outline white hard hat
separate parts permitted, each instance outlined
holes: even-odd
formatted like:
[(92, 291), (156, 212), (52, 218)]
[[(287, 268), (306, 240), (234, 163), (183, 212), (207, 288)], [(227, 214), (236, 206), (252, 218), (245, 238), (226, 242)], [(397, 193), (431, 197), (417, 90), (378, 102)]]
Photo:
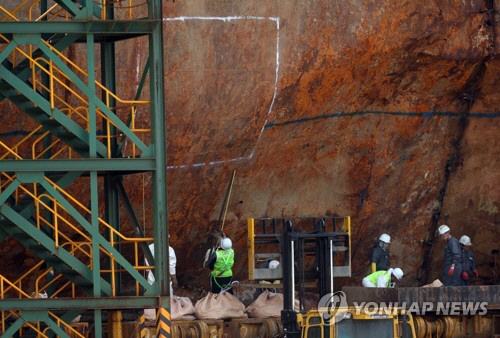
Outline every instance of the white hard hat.
[(280, 261), (275, 260), (271, 260), (269, 263), (269, 269), (277, 269), (280, 263), (278, 262)]
[(228, 250), (232, 248), (232, 241), (228, 238), (226, 237), (221, 240), (221, 248), (225, 250)]
[(469, 237), (465, 235), (461, 236), (461, 237), (459, 241), (460, 243), (466, 246), (470, 246), (471, 245), (471, 241)]
[(384, 233), (385, 234), (380, 235), (379, 240), (385, 243), (390, 244), (391, 239), (389, 235)]
[(439, 225), (438, 231), (439, 235), (442, 235), (450, 231), (451, 229), (446, 225), (441, 225), (440, 227)]
[(392, 273), (398, 280), (402, 280), (400, 279), (402, 278), (404, 274), (401, 268), (394, 268)]

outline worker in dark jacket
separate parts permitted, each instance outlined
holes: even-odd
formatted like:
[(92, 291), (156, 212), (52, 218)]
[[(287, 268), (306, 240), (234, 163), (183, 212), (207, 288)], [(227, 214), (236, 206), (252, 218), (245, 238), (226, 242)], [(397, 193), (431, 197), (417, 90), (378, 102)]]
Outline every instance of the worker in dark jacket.
[(389, 255), (388, 248), (391, 239), (389, 235), (384, 233), (379, 238), (379, 243), (375, 244), (372, 250), (370, 259), (371, 265), (371, 272), (373, 273), (377, 271), (387, 271), (389, 268)]
[(232, 267), (234, 263), (234, 252), (232, 248), (232, 241), (226, 237), (221, 239), (220, 247), (211, 254), (207, 261), (207, 265), (211, 271), (211, 276), (210, 280), (211, 284), (211, 292), (218, 295), (222, 290), (229, 289), (230, 294), (232, 291), (230, 287), (232, 283)]
[(459, 241), (461, 245), (462, 253), (461, 251), (462, 257), (462, 275), (461, 273), (462, 285), (466, 286), (470, 285), (470, 279), (473, 275), (478, 277), (478, 272), (477, 272), (473, 253), (468, 249), (471, 245), (471, 241), (469, 237), (463, 234)]
[(438, 229), (438, 233), (442, 240), (446, 241), (446, 244), (444, 256), (443, 284), (445, 286), (458, 286), (462, 285), (461, 277), (462, 271), (462, 259), (460, 243), (456, 238), (451, 235), (451, 229), (446, 225), (441, 225)]

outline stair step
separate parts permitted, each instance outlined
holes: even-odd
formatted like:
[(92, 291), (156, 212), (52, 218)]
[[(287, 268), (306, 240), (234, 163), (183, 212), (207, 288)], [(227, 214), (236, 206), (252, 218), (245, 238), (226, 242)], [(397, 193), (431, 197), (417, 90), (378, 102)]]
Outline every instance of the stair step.
[(41, 115), (45, 114), (42, 109), (36, 106), (34, 106), (24, 109), (24, 111), (31, 115)]
[(0, 81), (0, 91), (4, 93), (4, 94), (8, 94), (9, 96), (14, 94), (15, 93), (15, 89), (11, 87), (8, 83), (2, 81), (1, 83)]
[(46, 128), (50, 129), (56, 127), (60, 125), (58, 121), (54, 119), (48, 118), (42, 123)]
[(68, 131), (64, 131), (57, 134), (57, 135), (59, 138), (64, 140), (71, 141), (76, 138), (74, 134)]
[(89, 148), (89, 147), (86, 143), (79, 141), (81, 142), (74, 142), (72, 145), (73, 149), (78, 150), (88, 150)]
[(15, 94), (17, 95), (12, 95), (7, 98), (10, 100), (18, 107), (22, 110), (25, 110), (32, 107), (32, 102), (22, 95), (21, 95)]
[(20, 103), (30, 102), (24, 95), (20, 94), (16, 94), (9, 97), (10, 100), (17, 104)]

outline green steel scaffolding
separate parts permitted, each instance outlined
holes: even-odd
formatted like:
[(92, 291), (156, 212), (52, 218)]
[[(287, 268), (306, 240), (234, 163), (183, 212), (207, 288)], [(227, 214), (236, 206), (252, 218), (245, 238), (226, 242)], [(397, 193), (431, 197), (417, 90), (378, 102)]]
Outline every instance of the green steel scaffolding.
[[(81, 313), (92, 319), (96, 337), (102, 337), (102, 312), (159, 308), (169, 310), (168, 245), (165, 131), (163, 89), (162, 0), (27, 0), (12, 6), (0, 5), (0, 100), (9, 100), (37, 123), (37, 127), (21, 138), (0, 140), (0, 241), (12, 237), (40, 259), (38, 264), (14, 281), (0, 274), (0, 304), (2, 337), (19, 336), (30, 333), (41, 337), (79, 335), (69, 323)], [(149, 54), (135, 97), (125, 100), (116, 94), (116, 77), (124, 72), (116, 72), (115, 42), (141, 37), (148, 39)], [(147, 237), (127, 195), (124, 175), (152, 174), (152, 236)], [(135, 123), (138, 108), (150, 112), (150, 128), (138, 128)], [(71, 45), (86, 51), (76, 61), (67, 54)], [(120, 207), (126, 211), (132, 229), (123, 229)], [(87, 188), (88, 200), (75, 192), (74, 186)], [(144, 276), (150, 268), (154, 273), (155, 281), (151, 285)], [(26, 289), (36, 270), (38, 277), (35, 284)], [(154, 242), (154, 260), (147, 246)], [(99, 207), (103, 204), (104, 218), (99, 217)], [(149, 74), (149, 92), (143, 89)], [(101, 81), (95, 79), (100, 68)], [(103, 186), (103, 193), (99, 194), (99, 186)]]

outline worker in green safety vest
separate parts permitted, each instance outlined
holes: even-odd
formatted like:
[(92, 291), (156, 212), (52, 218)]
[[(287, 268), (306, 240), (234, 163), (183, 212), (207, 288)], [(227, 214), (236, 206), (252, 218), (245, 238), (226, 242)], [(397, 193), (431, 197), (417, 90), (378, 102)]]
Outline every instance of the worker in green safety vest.
[(394, 287), (396, 282), (402, 279), (403, 275), (402, 269), (398, 268), (393, 269), (391, 268), (386, 271), (382, 270), (381, 271), (377, 271), (369, 275), (362, 280), (362, 287), (377, 287), (381, 288)]
[[(234, 251), (232, 248), (232, 241), (226, 237), (221, 240), (219, 248), (212, 253), (207, 262), (207, 265), (211, 271), (210, 279), (211, 285), (211, 293), (217, 294), (231, 286), (233, 276), (232, 269), (234, 262)], [(232, 293), (231, 288), (228, 292)]]

